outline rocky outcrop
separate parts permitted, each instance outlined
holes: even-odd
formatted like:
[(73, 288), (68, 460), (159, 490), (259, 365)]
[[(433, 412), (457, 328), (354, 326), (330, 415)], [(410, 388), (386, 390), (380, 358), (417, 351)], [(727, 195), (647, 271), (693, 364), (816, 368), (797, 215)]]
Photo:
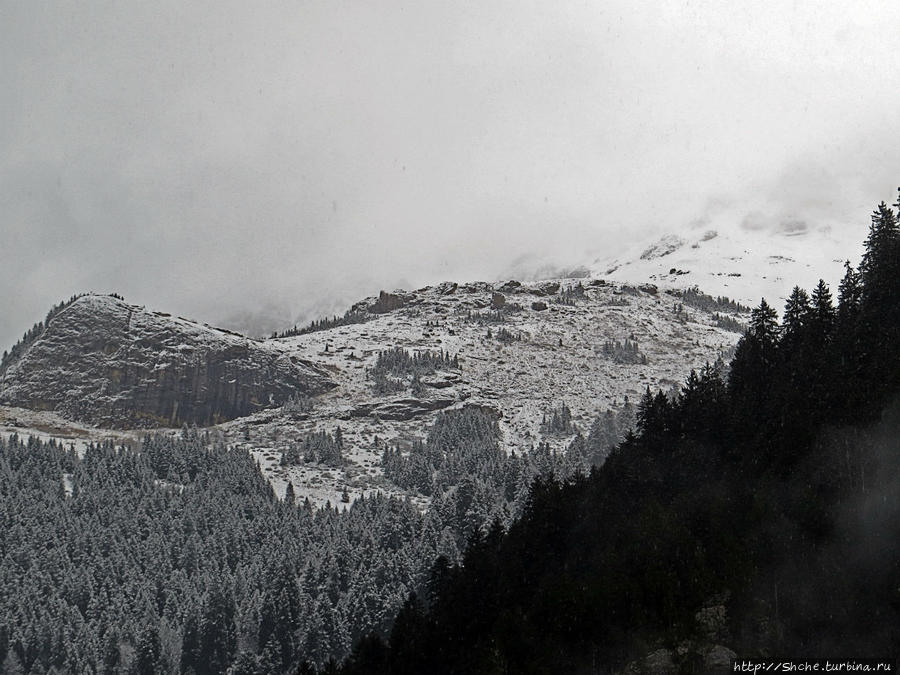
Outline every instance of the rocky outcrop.
[(555, 281), (544, 281), (536, 284), (532, 290), (533, 295), (544, 296), (555, 295), (560, 289), (560, 283)]
[(673, 235), (667, 235), (645, 249), (640, 256), (641, 260), (652, 260), (670, 255), (684, 245), (685, 241), (680, 237)]
[(393, 420), (406, 421), (425, 414), (446, 408), (457, 402), (455, 398), (418, 399), (414, 398), (405, 398), (384, 402), (373, 402), (359, 405), (347, 414), (347, 418), (354, 417), (376, 417), (383, 420)]
[(522, 288), (522, 283), (516, 280), (509, 280), (496, 286), (495, 290), (505, 293), (512, 293), (519, 292)]
[(398, 292), (390, 293), (382, 290), (379, 295), (378, 299), (368, 307), (368, 311), (374, 314), (383, 314), (406, 306), (414, 297), (412, 294)]
[(318, 395), (336, 386), (326, 374), (311, 364), (283, 352), (276, 342), (260, 342), (232, 333), (125, 303), (121, 298), (110, 296), (84, 295), (51, 318), (19, 357), (0, 372), (0, 403), (39, 410), (54, 410), (69, 418), (108, 427), (179, 426), (189, 424), (208, 425), (240, 417), (272, 405), (279, 405), (295, 395)]

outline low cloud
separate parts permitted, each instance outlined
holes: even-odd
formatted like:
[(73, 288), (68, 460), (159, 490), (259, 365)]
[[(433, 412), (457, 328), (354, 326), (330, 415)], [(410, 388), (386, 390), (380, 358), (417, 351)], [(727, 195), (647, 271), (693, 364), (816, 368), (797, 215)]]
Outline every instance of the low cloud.
[(900, 69), (900, 55), (886, 26), (899, 24), (900, 8), (880, 1), (848, 18), (845, 3), (773, 9), (746, 2), (723, 10), (718, 3), (576, 2), (555, 9), (539, 2), (455, 3), (451, 5), (272, 3), (253, 8), (238, 2), (183, 3), (165, 0), (146, 6), (97, 7), (40, 2), (0, 9), (0, 207), (3, 238), (0, 260), (0, 342), (10, 344), (56, 301), (82, 290), (118, 291), (134, 302), (247, 330), (332, 313), (381, 288), (500, 276), (526, 259), (530, 269), (573, 266), (652, 231), (745, 222), (772, 229), (799, 222), (814, 227), (858, 223), (900, 180), (900, 158), (884, 150), (899, 133), (897, 90), (884, 77)]

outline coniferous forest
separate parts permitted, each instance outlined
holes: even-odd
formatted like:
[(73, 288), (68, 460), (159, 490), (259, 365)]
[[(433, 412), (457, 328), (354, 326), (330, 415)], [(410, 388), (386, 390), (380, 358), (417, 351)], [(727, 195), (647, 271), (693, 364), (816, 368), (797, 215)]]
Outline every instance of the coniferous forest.
[[(280, 501), (250, 455), (244, 449), (229, 449), (211, 433), (185, 427), (180, 436), (148, 435), (137, 449), (92, 444), (82, 456), (53, 442), (0, 438), (0, 673), (207, 673), (260, 674), (292, 672), (304, 661), (307, 669), (335, 667), (355, 642), (374, 629), (385, 633), (409, 594), (420, 592), (435, 559), (456, 562), (475, 532), (497, 518), (506, 524), (525, 507), (531, 482), (540, 475), (568, 478), (594, 464), (630, 423), (632, 409), (599, 416), (585, 439), (579, 435), (567, 454), (556, 454), (543, 444), (528, 454), (505, 456), (500, 448), (497, 421), (477, 406), (441, 413), (423, 442), (405, 457), (395, 448), (385, 448), (385, 473), (398, 483), (433, 497), (424, 515), (410, 500), (373, 495), (319, 510), (295, 498), (292, 488)], [(329, 463), (342, 444), (339, 429), (334, 435), (314, 431), (297, 451), (308, 461)]]
[[(0, 671), (7, 673), (603, 673), (620, 672), (655, 650), (668, 649), (679, 673), (704, 672), (704, 654), (717, 645), (742, 657), (790, 655), (894, 658), (900, 641), (900, 357), (900, 229), (895, 211), (883, 203), (874, 212), (863, 260), (847, 269), (839, 288), (794, 289), (782, 313), (763, 301), (754, 311), (729, 367), (711, 366), (689, 374), (678, 396), (646, 390), (633, 416), (630, 407), (602, 415), (559, 456), (543, 445), (509, 457), (499, 449), (497, 421), (478, 407), (441, 413), (423, 441), (407, 452), (384, 446), (384, 473), (395, 483), (433, 499), (424, 514), (411, 501), (372, 495), (346, 507), (315, 510), (292, 494), (279, 501), (247, 451), (227, 448), (212, 434), (186, 428), (179, 437), (149, 436), (137, 447), (90, 446), (82, 457), (60, 445), (13, 437), (0, 443)], [(563, 406), (546, 412), (548, 429), (555, 415), (568, 432)], [(339, 447), (339, 439), (321, 437), (308, 448)]]

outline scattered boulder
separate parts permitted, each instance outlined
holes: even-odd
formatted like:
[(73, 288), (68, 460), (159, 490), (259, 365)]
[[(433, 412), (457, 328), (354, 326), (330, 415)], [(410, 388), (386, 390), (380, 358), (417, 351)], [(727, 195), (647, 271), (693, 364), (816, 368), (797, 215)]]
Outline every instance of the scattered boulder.
[(535, 295), (542, 296), (554, 295), (560, 290), (560, 283), (555, 281), (545, 281), (537, 284), (533, 291)]
[(531, 304), (532, 310), (537, 311), (543, 311), (548, 308), (547, 303), (543, 301), (536, 301)]
[(639, 290), (651, 295), (657, 295), (658, 289), (656, 285), (648, 283), (645, 283), (638, 286)]
[(506, 293), (510, 293), (519, 292), (522, 286), (521, 282), (514, 280), (510, 280), (499, 285), (496, 290)]
[(506, 303), (506, 297), (501, 293), (497, 292), (493, 292), (491, 299), (491, 307), (494, 309), (500, 309), (504, 307)]
[(421, 378), (421, 383), (425, 386), (440, 389), (449, 388), (460, 381), (460, 377), (456, 375), (435, 375), (431, 376), (426, 376)]

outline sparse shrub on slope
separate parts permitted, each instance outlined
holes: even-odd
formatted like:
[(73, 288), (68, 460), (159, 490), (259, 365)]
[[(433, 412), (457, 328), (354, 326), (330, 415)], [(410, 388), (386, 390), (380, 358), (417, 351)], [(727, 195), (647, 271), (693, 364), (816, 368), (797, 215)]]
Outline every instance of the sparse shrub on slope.
[(637, 341), (633, 338), (627, 338), (623, 341), (613, 340), (607, 340), (603, 345), (602, 352), (605, 357), (619, 364), (636, 365), (634, 364), (645, 365), (648, 363), (647, 356), (640, 351)]

